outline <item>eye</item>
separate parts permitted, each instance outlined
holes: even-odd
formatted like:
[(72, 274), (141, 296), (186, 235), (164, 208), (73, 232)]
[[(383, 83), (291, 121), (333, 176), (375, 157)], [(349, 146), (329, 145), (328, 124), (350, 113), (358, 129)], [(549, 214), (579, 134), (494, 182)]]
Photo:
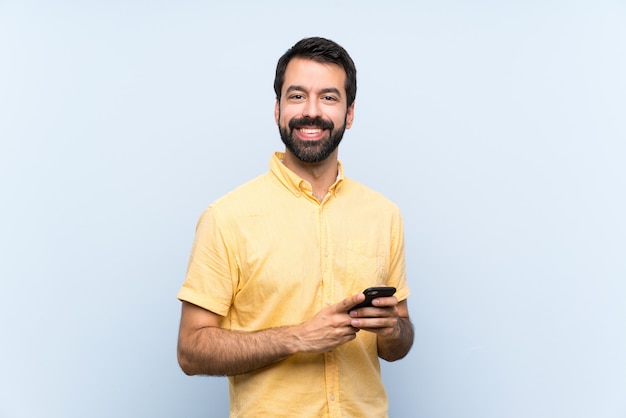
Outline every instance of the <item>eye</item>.
[(289, 96), (290, 101), (291, 100), (301, 100), (305, 97), (301, 94), (293, 94)]
[(338, 100), (335, 96), (327, 95), (322, 97), (322, 100), (327, 101), (338, 101)]

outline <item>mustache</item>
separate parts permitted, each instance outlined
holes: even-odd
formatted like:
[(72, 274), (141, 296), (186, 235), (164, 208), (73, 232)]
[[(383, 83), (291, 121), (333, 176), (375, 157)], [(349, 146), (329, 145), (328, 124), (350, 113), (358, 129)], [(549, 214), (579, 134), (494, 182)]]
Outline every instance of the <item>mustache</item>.
[(319, 117), (314, 118), (306, 117), (301, 118), (295, 118), (290, 120), (288, 125), (291, 130), (298, 129), (298, 128), (314, 126), (326, 130), (334, 131), (334, 123), (331, 121), (323, 119)]

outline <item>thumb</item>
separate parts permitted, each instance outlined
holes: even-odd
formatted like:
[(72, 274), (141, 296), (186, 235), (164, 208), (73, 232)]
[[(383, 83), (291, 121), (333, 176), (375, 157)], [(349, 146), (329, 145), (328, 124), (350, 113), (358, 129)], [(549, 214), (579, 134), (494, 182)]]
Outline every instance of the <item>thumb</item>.
[(351, 309), (353, 307), (359, 303), (365, 300), (365, 296), (363, 293), (359, 293), (348, 297), (344, 299), (340, 302), (335, 305), (335, 311), (338, 313), (348, 313)]

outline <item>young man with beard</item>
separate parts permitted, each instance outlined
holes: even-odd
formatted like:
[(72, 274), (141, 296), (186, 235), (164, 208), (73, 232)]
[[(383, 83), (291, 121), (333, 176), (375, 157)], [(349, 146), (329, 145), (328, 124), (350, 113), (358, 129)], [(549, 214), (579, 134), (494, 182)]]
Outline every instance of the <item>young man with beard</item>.
[[(177, 297), (183, 302), (178, 345), (178, 360), (185, 374), (229, 375), (231, 417), (387, 417), (387, 397), (381, 380), (379, 357), (392, 362), (406, 356), (414, 339), (408, 311), (402, 221), (398, 207), (376, 192), (344, 176), (342, 165), (338, 162), (338, 146), (345, 131), (353, 124), (357, 74), (352, 59), (342, 47), (324, 38), (304, 38), (283, 55), (278, 62), (274, 87), (276, 94), (275, 117), (286, 151), (272, 155), (269, 172), (243, 185), (210, 205), (199, 219), (185, 282)], [(397, 287), (395, 296), (375, 298), (373, 306), (350, 310), (364, 300), (363, 289), (374, 286)]]

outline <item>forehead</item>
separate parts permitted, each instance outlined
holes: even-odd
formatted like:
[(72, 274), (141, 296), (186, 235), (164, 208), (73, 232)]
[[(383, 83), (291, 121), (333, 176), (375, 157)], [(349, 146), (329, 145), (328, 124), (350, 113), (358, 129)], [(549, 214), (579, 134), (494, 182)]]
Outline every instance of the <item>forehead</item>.
[(320, 89), (336, 88), (345, 96), (345, 86), (346, 74), (344, 69), (339, 65), (332, 63), (322, 63), (308, 59), (298, 58), (293, 58), (288, 64), (285, 71), (284, 82), (282, 88), (283, 93), (290, 87), (297, 86), (313, 91)]

